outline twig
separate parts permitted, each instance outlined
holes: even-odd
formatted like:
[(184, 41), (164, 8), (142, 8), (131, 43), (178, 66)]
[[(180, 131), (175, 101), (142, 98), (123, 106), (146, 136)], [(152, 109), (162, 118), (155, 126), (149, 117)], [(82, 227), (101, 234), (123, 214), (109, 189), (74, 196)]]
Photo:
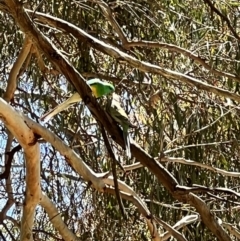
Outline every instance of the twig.
[(232, 143), (235, 141), (221, 141), (219, 142), (203, 143), (197, 144), (193, 144), (181, 146), (179, 146), (176, 148), (165, 151), (163, 154), (166, 155), (170, 153), (174, 152), (188, 148), (194, 147), (207, 146), (217, 145), (224, 144)]
[(40, 2), (34, 10), (31, 20), (33, 21), (34, 16), (36, 11), (42, 6), (45, 0), (41, 0)]

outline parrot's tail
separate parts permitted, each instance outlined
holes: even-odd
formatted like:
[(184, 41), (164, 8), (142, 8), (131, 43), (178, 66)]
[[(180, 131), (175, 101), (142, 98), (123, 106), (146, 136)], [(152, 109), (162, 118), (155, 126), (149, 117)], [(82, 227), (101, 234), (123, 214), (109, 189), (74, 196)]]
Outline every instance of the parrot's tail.
[(62, 111), (66, 109), (73, 104), (77, 102), (81, 101), (81, 98), (78, 93), (73, 94), (69, 99), (68, 99), (57, 106), (53, 109), (46, 113), (42, 116), (41, 115), (40, 120), (44, 122), (44, 123), (48, 122), (51, 118)]
[(124, 131), (123, 135), (125, 144), (126, 154), (128, 158), (131, 158), (130, 141), (130, 138), (128, 132), (125, 133)]

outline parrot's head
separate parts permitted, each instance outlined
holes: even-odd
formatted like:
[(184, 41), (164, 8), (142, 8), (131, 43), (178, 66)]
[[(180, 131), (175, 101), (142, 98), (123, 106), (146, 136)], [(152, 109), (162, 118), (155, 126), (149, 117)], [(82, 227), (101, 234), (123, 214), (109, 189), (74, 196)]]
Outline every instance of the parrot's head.
[(95, 97), (98, 98), (103, 96), (107, 96), (109, 94), (114, 92), (115, 90), (114, 86), (111, 84), (107, 82), (104, 82), (98, 79), (95, 79), (95, 81), (90, 83), (90, 86)]

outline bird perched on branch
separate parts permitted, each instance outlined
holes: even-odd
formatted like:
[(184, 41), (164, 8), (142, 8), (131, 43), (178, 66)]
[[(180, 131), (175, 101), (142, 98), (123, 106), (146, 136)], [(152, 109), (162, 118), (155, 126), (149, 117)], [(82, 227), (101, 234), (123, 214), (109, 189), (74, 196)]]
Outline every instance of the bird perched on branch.
[(110, 98), (109, 97), (106, 107), (106, 109), (109, 114), (117, 123), (121, 125), (123, 132), (123, 136), (125, 144), (126, 154), (129, 159), (131, 156), (130, 144), (130, 140), (129, 133), (128, 134), (129, 127), (135, 127), (130, 121), (127, 114), (121, 106), (120, 100), (120, 96), (114, 93), (113, 92)]
[[(89, 80), (86, 82), (90, 87), (92, 91), (94, 96), (97, 98), (108, 95), (109, 94), (113, 92), (114, 92), (115, 89), (113, 85), (109, 83), (101, 81), (100, 79), (96, 78)], [(69, 98), (65, 101), (60, 104), (53, 109), (43, 115), (40, 119), (41, 120), (45, 123), (51, 119), (54, 116), (60, 112), (66, 109), (71, 105), (77, 102), (80, 102), (82, 99), (78, 93), (76, 92)]]

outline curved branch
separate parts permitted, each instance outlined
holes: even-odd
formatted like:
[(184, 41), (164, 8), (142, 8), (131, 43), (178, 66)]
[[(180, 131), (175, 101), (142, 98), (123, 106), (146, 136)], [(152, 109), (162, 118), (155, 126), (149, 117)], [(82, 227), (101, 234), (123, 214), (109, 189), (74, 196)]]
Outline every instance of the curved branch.
[(201, 65), (212, 73), (218, 76), (225, 77), (236, 80), (238, 82), (240, 82), (240, 78), (238, 76), (225, 72), (220, 71), (216, 69), (215, 69), (208, 64), (207, 65), (206, 61), (199, 56), (186, 49), (180, 47), (172, 44), (158, 42), (144, 41), (133, 41), (125, 44), (128, 47), (138, 47), (157, 48), (164, 48), (171, 52), (175, 51), (175, 52), (183, 54), (183, 55), (192, 59)]
[(26, 37), (22, 48), (19, 54), (15, 63), (14, 63), (9, 75), (8, 83), (6, 91), (3, 98), (8, 102), (13, 98), (15, 90), (16, 90), (18, 77), (19, 77), (18, 75), (23, 64), (30, 52), (31, 46), (32, 44), (29, 38), (27, 37)]
[(61, 215), (54, 204), (46, 195), (42, 194), (41, 197), (40, 205), (44, 208), (47, 213), (49, 217), (49, 219), (53, 225), (59, 232), (64, 240), (69, 241), (77, 241), (79, 240), (77, 236), (73, 233), (71, 232), (67, 226), (63, 221)]
[[(186, 241), (188, 240), (184, 237), (183, 236), (182, 234), (170, 226), (170, 225), (159, 218), (155, 218), (156, 222), (160, 224), (167, 230), (169, 235), (174, 237), (179, 241)], [(166, 238), (161, 239), (164, 240), (166, 240)]]
[(79, 156), (67, 145), (57, 136), (46, 128), (37, 123), (25, 116), (24, 118), (29, 127), (38, 135), (42, 137), (45, 140), (50, 143), (65, 157), (67, 162), (73, 167), (73, 169), (83, 177), (85, 181), (90, 181), (93, 185), (98, 191), (103, 191), (105, 185), (101, 179), (101, 178), (97, 176), (95, 172), (87, 166)]
[(166, 157), (164, 157), (160, 159), (160, 162), (165, 162), (180, 163), (188, 165), (198, 166), (199, 167), (204, 168), (208, 170), (210, 170), (214, 172), (219, 173), (225, 176), (237, 177), (238, 179), (240, 176), (240, 172), (230, 172), (211, 166), (210, 166), (206, 164), (198, 162), (192, 160), (188, 160), (184, 158)]
[(21, 150), (21, 147), (22, 146), (18, 145), (15, 147), (10, 151), (6, 152), (6, 154), (4, 155), (8, 156), (6, 164), (5, 163), (5, 168), (4, 172), (0, 174), (0, 179), (9, 179), (10, 175), (11, 166), (14, 154), (20, 150)]
[[(184, 217), (171, 227), (174, 228), (174, 230), (178, 230), (200, 219), (199, 216), (200, 215), (188, 215)], [(165, 241), (163, 240), (168, 240), (170, 238), (171, 234), (171, 232), (167, 232), (163, 234), (162, 240)]]

